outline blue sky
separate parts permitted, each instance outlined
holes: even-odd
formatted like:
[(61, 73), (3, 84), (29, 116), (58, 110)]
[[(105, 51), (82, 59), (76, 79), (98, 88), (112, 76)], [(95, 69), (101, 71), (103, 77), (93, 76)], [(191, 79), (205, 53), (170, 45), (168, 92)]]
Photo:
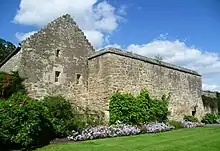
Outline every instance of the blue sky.
[[(134, 3), (131, 7), (127, 9), (126, 23), (120, 27), (121, 31), (114, 35), (114, 42), (118, 42), (127, 45), (131, 43), (136, 43), (140, 44), (148, 42), (157, 37), (161, 34), (169, 33), (169, 38), (173, 39), (177, 38), (183, 40), (187, 39), (187, 43), (206, 50), (216, 51), (220, 50), (220, 43), (219, 45), (220, 37), (220, 0), (186, 0), (182, 1), (172, 0), (139, 0), (137, 1), (130, 1)], [(120, 38), (123, 37), (122, 32), (126, 38)], [(139, 7), (141, 9), (136, 9)], [(135, 37), (139, 37), (138, 39)]]
[(2, 0), (0, 5), (1, 15), (1, 20), (0, 37), (10, 41), (16, 44), (48, 23), (48, 22), (65, 13), (71, 14), (79, 26), (84, 30), (87, 37), (97, 49), (109, 46), (113, 46), (137, 53), (145, 56), (152, 57), (158, 54), (162, 56), (165, 61), (183, 66), (192, 69), (196, 70), (203, 75), (203, 89), (220, 90), (220, 80), (217, 79), (220, 75), (220, 59), (219, 55), (220, 47), (220, 0), (181, 0), (183, 1), (171, 0), (85, 0), (81, 2), (77, 0), (50, 0), (49, 2), (44, 0)]

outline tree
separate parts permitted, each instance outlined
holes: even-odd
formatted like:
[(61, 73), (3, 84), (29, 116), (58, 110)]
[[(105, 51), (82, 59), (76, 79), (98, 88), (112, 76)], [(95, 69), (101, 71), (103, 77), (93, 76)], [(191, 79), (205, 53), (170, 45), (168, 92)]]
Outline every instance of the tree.
[(17, 47), (10, 42), (0, 38), (0, 62), (11, 52)]

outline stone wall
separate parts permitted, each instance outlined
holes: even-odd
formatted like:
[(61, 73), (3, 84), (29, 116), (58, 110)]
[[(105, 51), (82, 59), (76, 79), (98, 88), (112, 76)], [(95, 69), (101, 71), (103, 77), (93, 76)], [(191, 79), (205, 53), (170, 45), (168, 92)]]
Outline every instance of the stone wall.
[(89, 74), (88, 83), (89, 101), (89, 105), (93, 108), (97, 110), (105, 111), (107, 110), (108, 102), (106, 101), (108, 98), (109, 91), (108, 90), (109, 84), (108, 82), (110, 77), (109, 74), (109, 69), (108, 67), (109, 63), (108, 56), (106, 55), (104, 55), (93, 59), (89, 61)]
[[(198, 74), (182, 68), (167, 65), (162, 63), (151, 62), (148, 60), (142, 60), (136, 56), (132, 54), (127, 54), (122, 51), (113, 51), (109, 48), (105, 53), (99, 52), (95, 55), (91, 56), (89, 62), (90, 66), (94, 66), (89, 71), (94, 73), (92, 75), (96, 74), (100, 77), (105, 77), (107, 74), (107, 80), (100, 83), (95, 87), (96, 91), (100, 91), (103, 87), (105, 88), (104, 93), (108, 95), (108, 96), (117, 90), (123, 92), (130, 92), (135, 94), (139, 93), (142, 88), (147, 88), (152, 96), (161, 96), (165, 94), (171, 93), (171, 99), (169, 105), (169, 110), (171, 113), (170, 119), (178, 120), (182, 119), (184, 115), (192, 115), (192, 112), (196, 106), (196, 115), (200, 120), (204, 114), (204, 110), (202, 101), (201, 96), (201, 78)], [(93, 104), (96, 104), (101, 109), (108, 110), (108, 98), (104, 98), (101, 93), (97, 97), (96, 95), (92, 96), (93, 100)], [(97, 77), (91, 76), (91, 78), (89, 73), (91, 83), (97, 82)], [(105, 99), (100, 103), (99, 99)], [(90, 88), (92, 91), (93, 87), (91, 84)]]
[(54, 94), (61, 94), (82, 106), (86, 106), (98, 110), (105, 111), (108, 117), (108, 109), (109, 105), (108, 98), (114, 91), (131, 92), (135, 94), (139, 93), (142, 88), (147, 88), (152, 96), (161, 96), (170, 93), (171, 97), (169, 108), (171, 114), (170, 118), (176, 120), (182, 119), (183, 115), (192, 115), (192, 111), (196, 110), (196, 116), (200, 119), (204, 114), (204, 110), (201, 95), (201, 77), (197, 72), (170, 64), (112, 48), (108, 48), (95, 53), (93, 48), (77, 25), (69, 15), (64, 15), (53, 21), (44, 28), (33, 35), (29, 38), (22, 42), (20, 51), (9, 59), (1, 68), (1, 71), (9, 72), (12, 70), (18, 70), (21, 76), (27, 79), (24, 83), (28, 90), (30, 96), (34, 98), (41, 98), (47, 95)]
[[(21, 70), (21, 66), (23, 65), (21, 65), (22, 51), (24, 50), (20, 49), (22, 50), (18, 50), (20, 51), (12, 55), (14, 56), (12, 57), (6, 62), (1, 66), (0, 71), (3, 71), (9, 73), (12, 71), (16, 71)], [(12, 53), (14, 53), (13, 51)]]
[[(77, 101), (78, 105), (85, 106), (87, 105), (87, 100), (88, 96), (87, 92), (88, 84), (88, 57), (94, 50), (93, 48), (84, 35), (70, 16), (71, 15), (64, 15), (55, 20), (50, 23), (44, 28), (39, 31), (21, 43), (22, 48), (21, 57), (20, 61), (16, 60), (22, 65), (22, 70), (19, 71), (22, 77), (26, 78), (25, 82), (24, 82), (28, 90), (30, 96), (34, 98), (41, 98), (47, 95), (54, 94), (61, 94), (70, 99), (74, 101)], [(9, 63), (16, 59), (16, 56), (13, 56), (8, 62)], [(4, 68), (11, 68), (10, 66), (6, 67), (7, 63), (6, 63)]]
[[(205, 114), (209, 114), (207, 113), (214, 114), (218, 114), (218, 109), (217, 102), (215, 108), (211, 108), (210, 106), (204, 106)], [(217, 98), (217, 92), (207, 91), (202, 91), (202, 95), (212, 98)]]

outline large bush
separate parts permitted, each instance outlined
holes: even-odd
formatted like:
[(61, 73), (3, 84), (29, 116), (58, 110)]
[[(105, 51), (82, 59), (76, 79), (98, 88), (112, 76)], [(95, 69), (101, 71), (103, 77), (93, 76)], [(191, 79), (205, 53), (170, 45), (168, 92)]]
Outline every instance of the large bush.
[(71, 130), (75, 128), (74, 119), (74, 111), (72, 107), (70, 102), (63, 97), (61, 96), (48, 96), (41, 100), (43, 104), (46, 108), (48, 113), (48, 118), (52, 124), (54, 128), (56, 135), (56, 137), (62, 137), (67, 135), (71, 133)]
[(204, 118), (203, 117), (202, 122), (208, 124), (212, 124), (217, 123), (218, 116), (214, 114), (206, 114)]
[(10, 74), (4, 72), (0, 72), (0, 98), (3, 99), (7, 99), (9, 97), (13, 94), (19, 92), (26, 92), (25, 89), (24, 85), (21, 83), (25, 80), (19, 76), (18, 72), (13, 72)]
[(48, 96), (41, 100), (43, 104), (47, 109), (48, 113), (48, 117), (54, 128), (55, 129), (56, 137), (63, 137), (68, 135), (71, 134), (73, 129), (77, 131), (81, 131), (91, 126), (96, 126), (102, 124), (103, 124), (103, 118), (104, 116), (102, 112), (94, 111), (93, 111), (88, 108), (83, 108), (79, 106), (78, 106), (74, 103), (72, 103), (68, 100), (63, 97), (63, 96), (57, 95), (59, 96)]
[(37, 147), (45, 144), (49, 142), (52, 138), (57, 137), (64, 137), (71, 133), (73, 129), (80, 131), (90, 126), (95, 126), (103, 123), (103, 113), (97, 112), (92, 111), (87, 109), (83, 109), (71, 103), (62, 96), (48, 96), (41, 100), (36, 100), (32, 99), (27, 96), (27, 92), (22, 83), (24, 79), (19, 77), (18, 72), (14, 72), (10, 74), (2, 72), (0, 74), (0, 88), (1, 92), (0, 97), (0, 143), (1, 149), (7, 148), (16, 148), (20, 149), (23, 148), (28, 149)]
[(117, 92), (110, 97), (110, 107), (109, 105), (110, 113), (110, 123), (113, 124), (118, 120), (124, 123), (129, 124), (142, 124), (146, 122), (158, 121), (159, 122), (165, 121), (167, 119), (168, 111), (168, 97), (164, 96), (160, 99), (155, 99), (150, 97), (148, 91), (144, 88), (137, 97), (136, 95), (136, 97), (129, 93), (123, 93)]
[(0, 138), (1, 149), (8, 148), (6, 147), (14, 148), (12, 147), (25, 148), (30, 148), (43, 145), (47, 143), (51, 138), (53, 135), (53, 128), (50, 122), (47, 118), (47, 111), (45, 107), (43, 106), (41, 102), (31, 99), (24, 94), (20, 93), (16, 94), (13, 94), (9, 99), (4, 101), (0, 101), (0, 112), (1, 110), (0, 119)]
[(76, 105), (72, 105), (74, 106), (74, 120), (75, 130), (79, 132), (81, 132), (87, 128), (90, 127), (92, 127), (100, 125), (107, 125), (107, 124), (104, 119), (104, 113), (102, 111), (98, 111), (92, 110), (89, 108), (88, 107), (84, 108), (80, 107)]

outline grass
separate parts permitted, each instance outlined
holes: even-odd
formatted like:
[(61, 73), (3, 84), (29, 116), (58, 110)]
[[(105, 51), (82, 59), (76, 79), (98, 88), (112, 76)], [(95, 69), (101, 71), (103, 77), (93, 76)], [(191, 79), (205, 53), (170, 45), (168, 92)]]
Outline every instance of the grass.
[(212, 127), (203, 127), (188, 129), (181, 129), (173, 131), (166, 132), (154, 134), (147, 134), (131, 136), (124, 137), (110, 138), (105, 139), (93, 140), (82, 142), (72, 142), (57, 144), (50, 145), (37, 150), (40, 151), (104, 151), (161, 151), (220, 151), (220, 127)]

